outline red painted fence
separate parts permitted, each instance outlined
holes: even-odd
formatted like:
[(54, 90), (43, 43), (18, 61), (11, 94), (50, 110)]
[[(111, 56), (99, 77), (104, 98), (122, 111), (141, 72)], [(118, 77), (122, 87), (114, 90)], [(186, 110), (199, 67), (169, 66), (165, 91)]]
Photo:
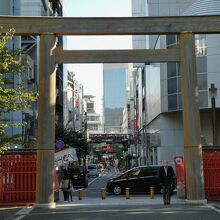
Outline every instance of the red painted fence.
[(0, 170), (1, 168), (0, 177), (0, 205), (24, 204), (30, 204), (35, 202), (36, 186), (36, 153), (19, 153), (15, 152), (17, 153), (12, 153), (8, 154), (0, 155)]
[(205, 190), (206, 198), (209, 200), (219, 200), (220, 202), (220, 148), (216, 148), (212, 149), (208, 148), (203, 148), (203, 158), (204, 174), (205, 186)]

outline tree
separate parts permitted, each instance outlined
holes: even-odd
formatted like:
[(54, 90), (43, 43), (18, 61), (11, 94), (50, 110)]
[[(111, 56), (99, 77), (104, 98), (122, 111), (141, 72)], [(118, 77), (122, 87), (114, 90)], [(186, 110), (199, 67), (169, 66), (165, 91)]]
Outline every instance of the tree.
[(27, 62), (21, 58), (21, 50), (17, 49), (8, 49), (7, 44), (14, 34), (16, 30), (12, 29), (2, 37), (0, 33), (0, 153), (4, 152), (7, 148), (10, 143), (20, 143), (21, 141), (20, 135), (16, 135), (12, 137), (7, 136), (5, 132), (5, 128), (12, 126), (22, 126), (22, 123), (11, 123), (10, 119), (6, 118), (7, 113), (24, 110), (30, 108), (30, 104), (36, 100), (36, 96), (32, 93), (25, 90), (22, 80), (20, 81), (22, 82), (15, 85), (13, 79), (16, 74), (22, 79)]
[(82, 133), (74, 131), (72, 128), (64, 128), (61, 126), (56, 125), (56, 134), (55, 132), (56, 141), (61, 140), (65, 143), (65, 146), (74, 147), (76, 150), (79, 161), (80, 162), (81, 162), (80, 160), (81, 158), (85, 160), (87, 154), (88, 156), (89, 152), (89, 145), (86, 139)]

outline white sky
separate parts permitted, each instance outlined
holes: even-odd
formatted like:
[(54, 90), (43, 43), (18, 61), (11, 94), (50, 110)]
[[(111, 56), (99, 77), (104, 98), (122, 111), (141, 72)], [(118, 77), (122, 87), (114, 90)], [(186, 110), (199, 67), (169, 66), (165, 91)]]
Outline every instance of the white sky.
[[(64, 4), (65, 11), (65, 15), (69, 17), (131, 17), (131, 0), (65, 0)], [(96, 109), (99, 113), (101, 110), (101, 102), (103, 94), (103, 83), (102, 70), (103, 72), (102, 64), (69, 64), (67, 68), (75, 73), (75, 77), (84, 87), (84, 93), (87, 95), (92, 95), (96, 96), (95, 100), (96, 104)], [(71, 50), (78, 49), (132, 49), (132, 41), (131, 36), (75, 36), (73, 37), (68, 37), (67, 44), (67, 49)]]

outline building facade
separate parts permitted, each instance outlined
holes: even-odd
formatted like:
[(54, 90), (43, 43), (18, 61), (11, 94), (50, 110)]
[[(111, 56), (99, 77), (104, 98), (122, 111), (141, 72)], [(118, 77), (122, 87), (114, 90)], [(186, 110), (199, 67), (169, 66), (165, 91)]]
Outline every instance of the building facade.
[[(138, 114), (138, 130), (141, 137), (141, 144), (138, 145), (139, 152), (140, 164), (159, 164), (166, 159), (173, 163), (173, 157), (177, 155), (183, 155), (183, 137), (182, 114), (181, 88), (179, 70), (179, 65), (176, 63), (169, 63), (167, 64), (149, 64), (142, 66), (139, 64), (134, 64), (135, 72), (142, 67), (142, 71), (138, 74), (139, 79), (136, 83), (136, 91), (138, 91), (138, 96), (139, 108), (136, 107)], [(199, 102), (201, 113), (202, 145), (212, 145), (212, 126), (211, 103), (209, 97), (209, 89), (211, 83), (215, 83), (216, 87), (219, 85), (220, 75), (218, 72), (219, 67), (219, 54), (218, 50), (219, 40), (219, 35), (195, 35), (197, 70), (197, 75), (199, 91)], [(190, 15), (219, 14), (220, 7), (215, 1), (171, 0), (167, 1), (161, 0), (156, 1), (150, 0), (141, 0), (143, 1), (132, 0), (133, 16), (171, 16)], [(133, 39), (133, 48), (145, 48), (149, 49), (168, 48), (178, 43), (178, 36), (173, 35), (167, 36), (135, 36)], [(219, 108), (220, 102), (219, 97), (216, 98), (216, 107)], [(219, 119), (216, 120), (218, 137), (219, 135)], [(219, 87), (217, 89), (219, 94)], [(142, 111), (140, 101), (142, 104)]]
[[(39, 36), (30, 35), (28, 36), (15, 36), (9, 44), (11, 48), (18, 48), (22, 50), (22, 58), (27, 60), (28, 64), (25, 71), (24, 78), (14, 75), (12, 79), (14, 83), (12, 86), (16, 85), (19, 82), (23, 81), (26, 90), (38, 93), (38, 78), (39, 46)], [(0, 15), (21, 16), (63, 16), (63, 0), (1, 0)], [(18, 123), (25, 122), (22, 127), (13, 127), (7, 128), (6, 133), (10, 136), (17, 135), (21, 135), (21, 139), (22, 143), (19, 147), (34, 147), (34, 143), (36, 142), (37, 124), (37, 103), (34, 103), (29, 110), (15, 112), (5, 115), (6, 118), (10, 118), (11, 123)], [(57, 122), (62, 124), (63, 122), (63, 65), (58, 65), (57, 70), (57, 101), (56, 108)], [(61, 45), (63, 44), (62, 36), (57, 38), (57, 43)]]
[(95, 103), (93, 99), (95, 97), (91, 95), (86, 95), (83, 97), (84, 101), (84, 107), (85, 123), (84, 125), (86, 129), (87, 133), (87, 137), (89, 137), (89, 134), (99, 134), (103, 133), (103, 129), (101, 115), (97, 113), (96, 114), (95, 107)]
[(123, 117), (123, 110), (126, 105), (126, 79), (128, 71), (128, 64), (104, 64), (103, 67), (103, 94), (104, 124), (104, 132), (107, 133), (121, 133), (122, 131)]

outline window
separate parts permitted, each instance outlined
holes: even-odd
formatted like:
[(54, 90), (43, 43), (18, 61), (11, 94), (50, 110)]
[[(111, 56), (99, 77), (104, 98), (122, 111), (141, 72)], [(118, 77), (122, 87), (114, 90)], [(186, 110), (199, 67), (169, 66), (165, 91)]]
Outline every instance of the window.
[(142, 169), (143, 175), (144, 176), (158, 176), (158, 169), (156, 168), (144, 168)]
[(204, 35), (195, 35), (195, 42), (196, 52), (196, 56), (205, 56), (207, 55), (207, 51), (206, 36)]
[(181, 90), (181, 78), (179, 76), (177, 80), (178, 80), (178, 91), (180, 94)]
[(177, 35), (167, 35), (166, 38), (166, 42), (168, 46), (171, 45), (178, 43), (177, 42)]
[(182, 94), (178, 94), (178, 109), (182, 109)]
[(199, 93), (199, 106), (202, 107), (208, 107), (208, 92), (206, 91), (202, 91), (200, 92)]
[(87, 109), (93, 109), (94, 107), (94, 103), (87, 103)]
[(177, 108), (177, 95), (176, 94), (174, 95), (168, 95), (168, 110), (176, 110)]
[(205, 56), (200, 56), (202, 57), (197, 57), (196, 59), (196, 63), (197, 73), (206, 73), (207, 71), (207, 57)]
[(168, 79), (168, 94), (178, 93), (177, 92), (177, 78), (176, 77), (174, 78)]
[(198, 86), (199, 90), (207, 90), (207, 74), (198, 74), (197, 77), (198, 82)]
[(136, 169), (131, 170), (128, 174), (129, 177), (132, 178), (136, 177), (141, 176), (141, 169), (138, 168)]
[(177, 75), (178, 70), (177, 69), (177, 64), (175, 63), (168, 63), (167, 66), (167, 78), (173, 77)]

